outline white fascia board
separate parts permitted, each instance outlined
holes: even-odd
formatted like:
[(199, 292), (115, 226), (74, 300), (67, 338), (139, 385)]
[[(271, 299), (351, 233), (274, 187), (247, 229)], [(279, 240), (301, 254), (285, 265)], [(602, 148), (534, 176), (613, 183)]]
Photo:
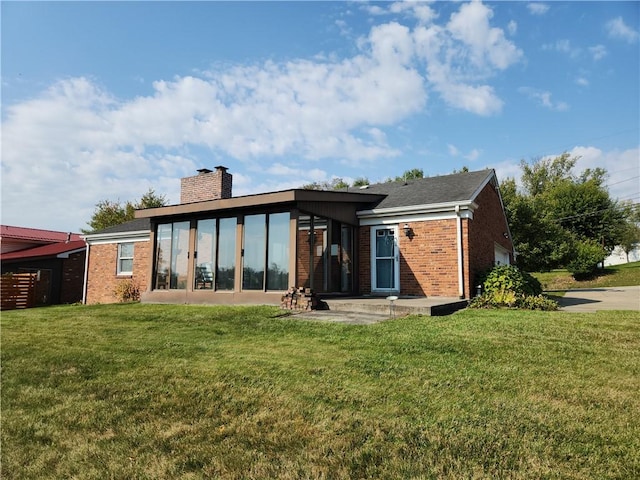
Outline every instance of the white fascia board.
[(116, 243), (149, 241), (150, 237), (150, 233), (147, 229), (142, 231), (121, 232), (102, 234), (90, 234), (82, 237), (88, 244), (92, 245)]
[[(474, 202), (464, 201), (466, 202), (453, 202), (405, 207), (398, 207), (386, 209), (378, 209), (356, 212), (360, 220), (360, 225), (365, 226), (384, 224), (405, 223), (436, 220), (453, 219), (458, 217), (472, 219), (474, 210), (479, 206)], [(456, 206), (460, 206), (459, 216), (456, 212)]]
[(471, 201), (475, 200), (480, 193), (490, 181), (491, 181), (495, 178), (497, 184), (497, 178), (495, 172), (495, 170), (492, 170), (492, 173), (487, 176), (487, 177), (477, 189), (471, 197)]

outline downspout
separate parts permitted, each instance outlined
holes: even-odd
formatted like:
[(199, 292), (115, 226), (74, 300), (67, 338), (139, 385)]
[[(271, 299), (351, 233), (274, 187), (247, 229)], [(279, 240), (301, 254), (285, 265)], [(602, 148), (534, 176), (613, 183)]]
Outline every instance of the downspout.
[(462, 299), (465, 298), (464, 285), (463, 258), (462, 230), (462, 219), (460, 215), (460, 206), (456, 204), (455, 208), (457, 225), (457, 246), (458, 268), (459, 293), (459, 297)]
[(83, 292), (82, 303), (86, 305), (87, 289), (88, 285), (88, 273), (89, 259), (90, 247), (90, 243), (85, 240), (86, 247), (85, 262), (84, 276), (83, 285)]

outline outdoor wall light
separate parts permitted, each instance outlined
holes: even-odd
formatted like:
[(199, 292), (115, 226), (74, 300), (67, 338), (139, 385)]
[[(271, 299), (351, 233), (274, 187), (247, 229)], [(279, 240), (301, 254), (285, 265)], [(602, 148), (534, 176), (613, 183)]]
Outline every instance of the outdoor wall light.
[(503, 232), (504, 239), (505, 238), (509, 239), (507, 238), (509, 238), (509, 234), (507, 232)]
[(403, 230), (405, 235), (406, 236), (410, 238), (414, 237), (413, 236), (413, 231), (409, 224), (404, 224)]

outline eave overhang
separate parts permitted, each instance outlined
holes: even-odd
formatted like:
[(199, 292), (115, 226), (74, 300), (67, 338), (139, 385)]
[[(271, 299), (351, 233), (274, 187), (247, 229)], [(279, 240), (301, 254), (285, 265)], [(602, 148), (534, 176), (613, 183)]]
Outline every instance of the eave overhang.
[(287, 205), (293, 208), (302, 208), (306, 211), (314, 205), (327, 204), (343, 204), (352, 206), (355, 220), (355, 210), (360, 207), (377, 203), (383, 199), (384, 195), (368, 193), (295, 189), (291, 190), (214, 200), (147, 209), (135, 211), (136, 218), (165, 218), (178, 216), (197, 215), (209, 213), (223, 214), (225, 212), (253, 209), (268, 208)]
[(425, 215), (437, 213), (453, 213), (459, 210), (466, 210), (472, 212), (478, 208), (478, 204), (470, 200), (459, 201), (434, 204), (418, 205), (406, 206), (382, 209), (373, 209), (358, 211), (357, 215), (360, 220), (375, 218), (395, 217), (401, 215)]
[(149, 240), (150, 236), (150, 230), (139, 230), (141, 231), (120, 232), (91, 234), (83, 235), (82, 237), (88, 245), (92, 245), (104, 243), (109, 243), (129, 241), (128, 242)]

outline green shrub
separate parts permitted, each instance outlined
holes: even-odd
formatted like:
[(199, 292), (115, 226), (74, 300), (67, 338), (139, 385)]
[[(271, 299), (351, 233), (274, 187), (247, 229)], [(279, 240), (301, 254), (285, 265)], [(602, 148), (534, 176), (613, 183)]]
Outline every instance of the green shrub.
[(539, 281), (529, 274), (511, 265), (502, 265), (493, 268), (488, 273), (483, 285), (485, 293), (493, 296), (499, 299), (501, 298), (508, 299), (513, 297), (528, 296), (532, 295), (535, 296), (542, 294), (542, 287)]
[(470, 304), (470, 308), (493, 308), (508, 307), (535, 310), (554, 310), (558, 308), (557, 303), (543, 296), (541, 283), (532, 276), (511, 265), (496, 266), (484, 275), (483, 288), (484, 292), (481, 296), (473, 298)]
[(558, 310), (558, 303), (555, 301), (542, 295), (536, 296), (526, 296), (519, 299), (517, 303), (517, 308), (531, 310), (549, 311), (553, 311)]
[(593, 240), (584, 240), (576, 242), (575, 252), (572, 259), (567, 266), (567, 270), (571, 273), (576, 280), (581, 280), (590, 278), (596, 273), (599, 262), (603, 261), (606, 256), (606, 251), (599, 243)]

